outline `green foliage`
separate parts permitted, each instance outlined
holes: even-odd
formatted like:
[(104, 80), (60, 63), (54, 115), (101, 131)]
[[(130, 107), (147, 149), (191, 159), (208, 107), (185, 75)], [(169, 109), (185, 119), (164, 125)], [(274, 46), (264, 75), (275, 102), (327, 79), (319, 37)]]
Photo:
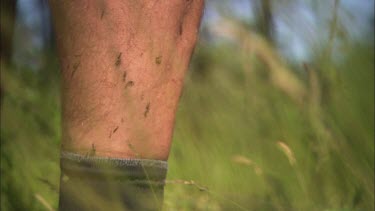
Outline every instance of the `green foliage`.
[[(373, 210), (374, 198), (374, 130), (373, 47), (354, 46), (339, 65), (329, 65), (324, 61), (316, 61), (308, 67), (317, 72), (318, 87), (311, 86), (312, 78), (307, 77), (304, 83), (309, 91), (302, 105), (293, 100), (273, 85), (256, 62), (249, 68), (246, 58), (239, 56), (233, 57), (236, 53), (236, 47), (225, 45), (199, 46), (192, 64), (193, 69), (187, 77), (185, 90), (179, 108), (172, 152), (169, 161), (170, 165), (165, 196), (165, 210)], [(58, 159), (60, 131), (60, 116), (58, 74), (45, 74), (46, 70), (57, 69), (56, 63), (52, 63), (43, 70), (34, 72), (30, 70), (3, 69), (2, 81), (5, 91), (1, 114), (1, 210), (42, 210), (46, 208), (35, 196), (42, 196), (52, 207), (57, 208), (59, 172)], [(334, 78), (326, 75), (332, 70), (336, 73)]]
[[(336, 210), (374, 210), (374, 204), (374, 77), (373, 46), (368, 47), (353, 43), (337, 64), (323, 59), (318, 55), (313, 63), (306, 65), (305, 73), (289, 71), (306, 87), (306, 93), (301, 103), (283, 91), (282, 86), (273, 84), (273, 74), (258, 56), (239, 52), (242, 46), (240, 39), (238, 45), (222, 44), (197, 46), (179, 108), (172, 151), (169, 160), (169, 167), (164, 206), (165, 210)], [(55, 209), (57, 208), (59, 171), (60, 110), (60, 94), (57, 62), (49, 57), (50, 63), (42, 70), (19, 69), (2, 66), (2, 84), (5, 91), (1, 109), (1, 210), (46, 210), (46, 205), (41, 202), (41, 198)]]
[(58, 74), (43, 74), (51, 70), (57, 70), (57, 63), (48, 65), (47, 70), (41, 70), (35, 73), (31, 70), (10, 68), (4, 65), (1, 66), (2, 70), (1, 83), (4, 87), (4, 96), (1, 107), (1, 210), (43, 210), (45, 209), (37, 199), (39, 194), (56, 207), (57, 203), (59, 174), (59, 149), (60, 127), (59, 83), (56, 83)]
[[(294, 101), (272, 84), (261, 68), (257, 69), (257, 64), (253, 63), (252, 71), (245, 65), (248, 61), (240, 56), (233, 57), (236, 53), (236, 47), (225, 45), (198, 47), (191, 68), (205, 68), (192, 70), (188, 77), (178, 113), (172, 152), (169, 160), (170, 166), (165, 196), (165, 210), (172, 210), (372, 210), (374, 201), (374, 130), (373, 48), (356, 45), (346, 56), (345, 60), (337, 66), (329, 65), (323, 61), (316, 61), (309, 66), (316, 72), (318, 82), (328, 88), (310, 86), (313, 80), (307, 77), (305, 84), (309, 91), (302, 105)], [(2, 105), (1, 126), (1, 210), (41, 210), (46, 209), (35, 196), (42, 196), (52, 207), (57, 208), (59, 174), (58, 155), (60, 132), (60, 116), (58, 74), (45, 75), (44, 71), (57, 68), (55, 62), (39, 72), (28, 70), (4, 69), (2, 77), (5, 93)], [(331, 69), (337, 73), (332, 77), (326, 76)], [(319, 92), (322, 100), (312, 98)]]
[[(237, 49), (229, 46), (203, 47), (203, 52), (199, 47), (193, 64), (205, 63), (199, 59), (210, 57), (213, 62), (204, 66), (209, 70), (193, 70), (192, 75), (197, 71), (210, 71), (209, 77), (202, 81), (188, 78), (180, 106), (170, 162), (169, 180), (182, 179), (194, 182), (209, 189), (204, 191), (188, 182), (184, 185), (168, 184), (166, 194), (166, 210), (334, 210), (373, 210), (374, 198), (374, 134), (373, 61), (373, 48), (356, 45), (351, 48), (343, 62), (338, 65), (328, 65), (326, 61), (317, 61), (308, 68), (314, 69), (317, 82), (321, 84), (329, 84), (329, 89), (311, 86), (312, 77), (305, 80), (306, 87), (310, 87), (302, 106), (298, 104), (278, 89), (258, 70), (251, 71), (244, 63), (249, 62), (239, 56), (235, 57)], [(326, 101), (316, 99), (317, 91), (323, 96), (330, 96)], [(331, 69), (336, 72), (336, 78), (326, 76)], [(252, 69), (257, 69), (255, 63)]]

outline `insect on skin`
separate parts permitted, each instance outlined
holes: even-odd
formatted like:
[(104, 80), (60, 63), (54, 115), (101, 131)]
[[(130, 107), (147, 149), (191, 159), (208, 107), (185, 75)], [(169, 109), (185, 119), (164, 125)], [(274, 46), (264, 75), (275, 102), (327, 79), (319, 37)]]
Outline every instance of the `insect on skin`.
[(115, 133), (117, 131), (119, 127), (117, 126), (113, 131), (112, 133)]
[(150, 104), (149, 102), (146, 106), (144, 114), (144, 117), (147, 117), (148, 114), (150, 109)]
[(140, 154), (136, 151), (134, 146), (130, 143), (128, 143), (128, 146), (133, 153), (134, 153), (136, 157), (140, 157)]
[(132, 81), (128, 81), (125, 86), (125, 88), (132, 87), (134, 84), (134, 82)]
[(119, 126), (117, 126), (114, 130), (110, 132), (109, 138), (111, 138), (112, 135), (118, 130)]
[(104, 8), (101, 13), (100, 19), (104, 19), (103, 18), (105, 12)]
[(80, 62), (76, 62), (73, 66), (73, 70), (71, 74), (71, 77), (72, 79), (77, 70), (80, 65)]
[(92, 148), (91, 149), (86, 155), (88, 157), (95, 156), (96, 152), (96, 149), (94, 144), (92, 144)]
[(128, 72), (124, 71), (122, 79), (124, 83), (126, 81), (127, 73)]
[(121, 51), (117, 57), (115, 64), (117, 66), (119, 66), (121, 63), (121, 59), (122, 53)]
[(183, 33), (183, 28), (182, 24), (180, 24), (179, 29), (179, 35), (182, 35)]
[(159, 65), (162, 63), (162, 56), (159, 56), (155, 58), (155, 63)]

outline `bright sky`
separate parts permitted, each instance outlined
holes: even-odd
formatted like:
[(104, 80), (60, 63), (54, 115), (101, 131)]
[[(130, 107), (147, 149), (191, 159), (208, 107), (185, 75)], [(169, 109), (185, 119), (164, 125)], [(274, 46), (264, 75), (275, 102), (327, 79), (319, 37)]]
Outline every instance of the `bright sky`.
[[(308, 60), (315, 46), (323, 45), (329, 36), (329, 24), (332, 19), (332, 15), (334, 0), (316, 1), (297, 0), (289, 1), (284, 0), (279, 3), (280, 6), (274, 8), (274, 11), (277, 37), (276, 38), (281, 52), (286, 56), (294, 60), (301, 61)], [(374, 15), (374, 0), (340, 0), (339, 19), (345, 26), (349, 38), (360, 40), (366, 38), (372, 38), (374, 33), (372, 23)], [(232, 0), (228, 6), (227, 10), (234, 11), (237, 17), (253, 20), (254, 15), (252, 9), (251, 0)], [(220, 24), (219, 22), (220, 16), (216, 10), (215, 7), (218, 2), (217, 0), (207, 0), (207, 5), (204, 23), (210, 25)]]
[[(277, 35), (276, 39), (279, 45), (280, 51), (287, 57), (297, 61), (308, 60), (312, 50), (316, 46), (323, 45), (323, 41), (328, 38), (328, 27), (329, 22), (332, 18), (332, 9), (334, 0), (326, 0), (322, 1), (310, 0), (277, 0), (283, 3), (274, 4), (279, 6), (274, 8)], [(43, 48), (43, 44), (44, 40), (42, 28), (44, 23), (42, 14), (36, 3), (39, 0), (18, 0), (18, 9), (19, 15), (16, 27), (16, 32), (15, 45), (16, 55), (24, 55), (26, 51), (37, 51)], [(340, 0), (339, 20), (344, 23), (346, 29), (350, 37), (359, 40), (365, 37), (373, 37), (374, 31), (373, 25), (374, 9), (374, 0)], [(216, 9), (218, 5), (226, 4), (226, 10), (233, 13), (238, 17), (249, 20), (253, 19), (252, 7), (251, 0), (234, 0), (230, 1), (206, 0), (206, 7), (203, 25), (211, 26), (219, 24), (220, 15)], [(25, 40), (24, 34), (27, 34), (30, 40)], [(45, 17), (49, 15), (44, 13)]]

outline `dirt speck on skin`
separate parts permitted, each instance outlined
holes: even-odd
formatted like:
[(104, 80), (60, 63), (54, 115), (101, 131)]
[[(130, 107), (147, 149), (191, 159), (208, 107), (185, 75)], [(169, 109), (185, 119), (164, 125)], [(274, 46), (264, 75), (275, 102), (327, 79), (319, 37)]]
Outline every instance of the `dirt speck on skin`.
[(162, 63), (162, 56), (159, 56), (155, 58), (155, 63), (159, 65)]
[(146, 106), (144, 113), (144, 117), (148, 117), (147, 116), (150, 110), (150, 104), (149, 102)]
[(115, 64), (117, 66), (119, 66), (121, 63), (121, 58), (122, 54), (121, 51), (117, 57)]
[(125, 89), (130, 87), (134, 86), (134, 82), (132, 81), (128, 81), (125, 86)]

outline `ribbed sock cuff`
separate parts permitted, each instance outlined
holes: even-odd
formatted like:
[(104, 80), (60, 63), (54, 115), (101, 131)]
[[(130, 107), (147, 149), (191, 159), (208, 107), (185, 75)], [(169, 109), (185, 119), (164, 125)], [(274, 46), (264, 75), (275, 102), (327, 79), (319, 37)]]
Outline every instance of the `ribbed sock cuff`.
[(87, 156), (69, 152), (62, 152), (60, 165), (61, 169), (60, 195), (59, 208), (60, 211), (64, 210), (160, 210), (163, 199), (164, 182), (166, 175), (168, 166), (166, 161), (143, 159), (126, 159), (91, 156)]

